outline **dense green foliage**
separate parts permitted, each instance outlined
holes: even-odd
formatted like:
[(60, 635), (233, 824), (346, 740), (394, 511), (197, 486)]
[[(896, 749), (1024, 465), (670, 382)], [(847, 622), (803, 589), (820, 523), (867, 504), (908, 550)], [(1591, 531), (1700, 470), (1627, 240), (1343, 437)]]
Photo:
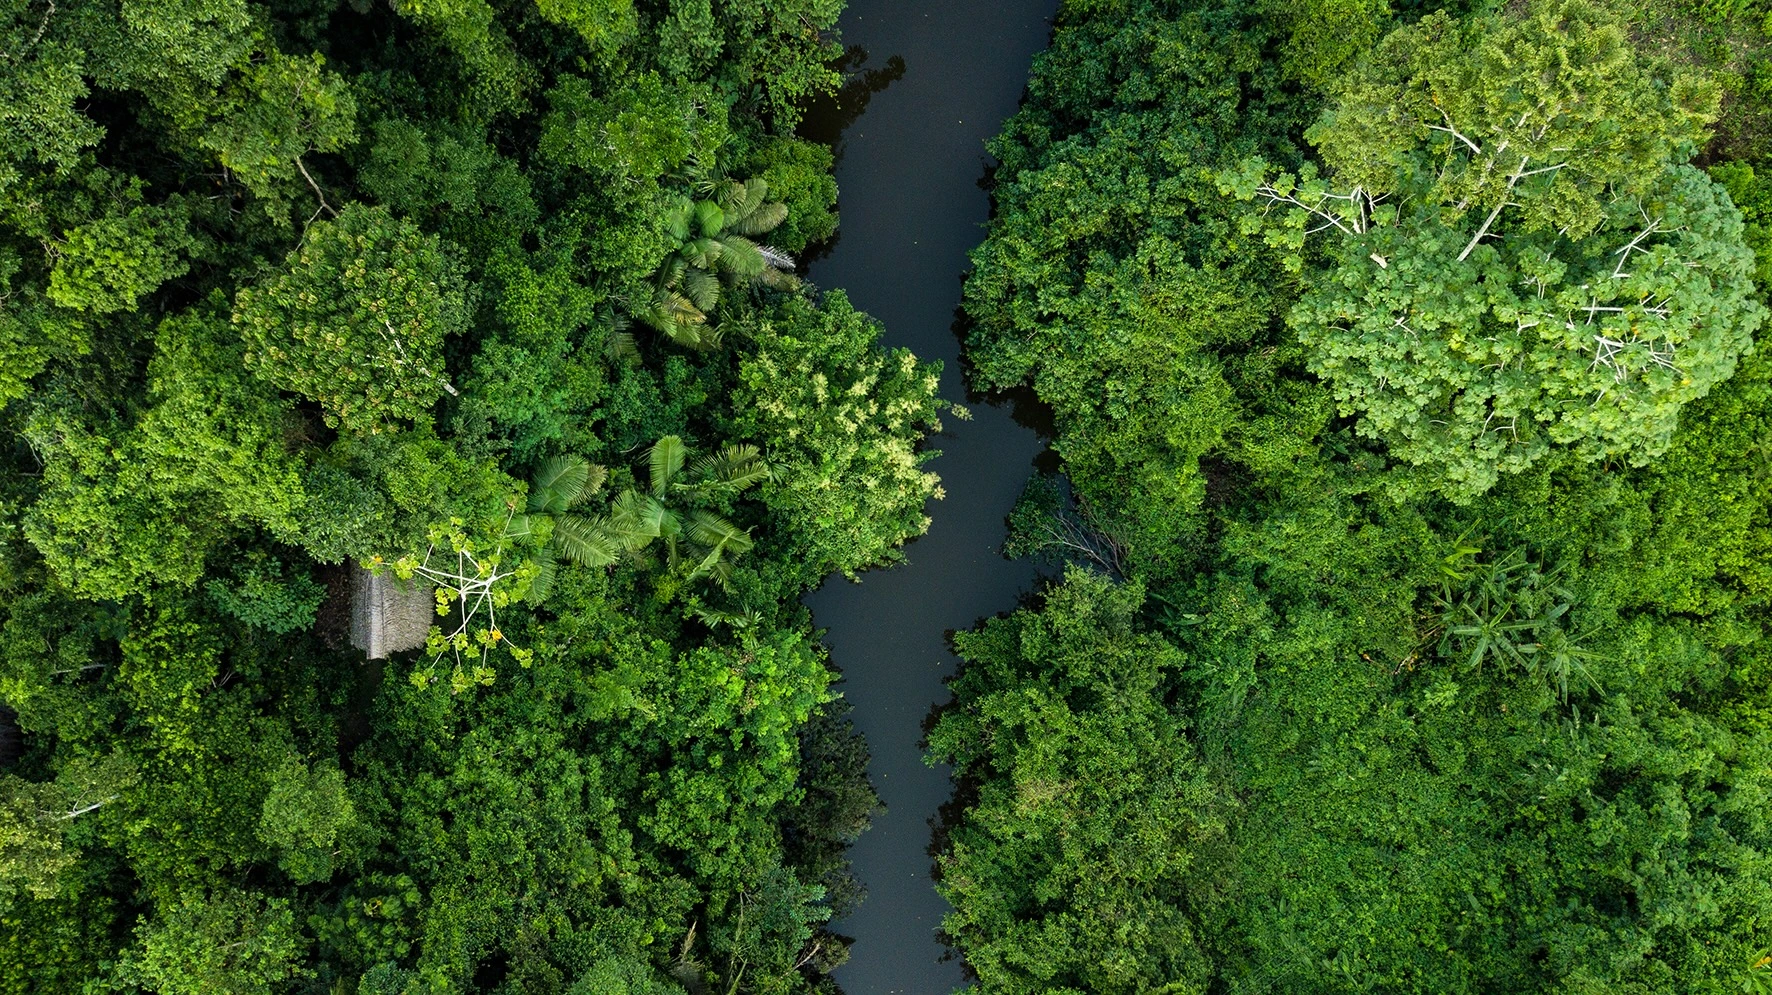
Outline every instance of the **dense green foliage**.
[(1037, 480), (1013, 518), (1015, 547), (1075, 563), (1038, 604), (960, 639), (965, 664), (930, 744), (965, 780), (942, 864), (950, 931), (985, 992), (1740, 992), (1772, 989), (1766, 925), (1772, 918), (1772, 670), (1767, 667), (1772, 369), (1751, 338), (1765, 333), (1767, 119), (1764, 5), (1607, 7), (1551, 2), (1470, 8), (1105, 0), (1067, 3), (1024, 106), (997, 140), (996, 215), (967, 287), (975, 367), (992, 386), (1028, 381), (1054, 409), (1068, 487)]
[[(826, 989), (847, 948), (822, 925), (860, 899), (843, 854), (878, 805), (799, 595), (827, 574), (886, 562), (925, 525), (921, 439), (936, 426), (935, 370), (879, 346), (873, 321), (790, 277), (794, 253), (835, 230), (831, 152), (791, 137), (803, 99), (832, 86), (836, 0), (59, 0), (7, 4), (0, 30), (0, 705), (16, 712), (24, 750), (0, 772), (0, 993), (782, 993)], [(440, 613), (428, 647), (369, 664), (349, 645), (352, 575), (360, 565), (435, 584)]]

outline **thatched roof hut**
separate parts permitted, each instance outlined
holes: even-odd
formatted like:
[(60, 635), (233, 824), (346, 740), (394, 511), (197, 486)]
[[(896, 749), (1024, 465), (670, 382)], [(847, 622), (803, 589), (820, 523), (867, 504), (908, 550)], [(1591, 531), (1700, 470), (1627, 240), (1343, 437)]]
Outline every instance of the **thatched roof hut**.
[(359, 568), (353, 575), (351, 593), (351, 644), (365, 652), (368, 659), (382, 659), (393, 653), (424, 646), (430, 627), (437, 622), (434, 595), (427, 585), (403, 581), (386, 572), (378, 574)]

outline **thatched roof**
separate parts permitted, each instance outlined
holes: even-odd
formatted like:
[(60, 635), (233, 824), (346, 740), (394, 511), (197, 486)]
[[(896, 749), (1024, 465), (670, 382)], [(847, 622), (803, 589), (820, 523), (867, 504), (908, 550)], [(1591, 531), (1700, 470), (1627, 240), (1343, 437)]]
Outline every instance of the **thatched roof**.
[(388, 573), (377, 574), (358, 568), (352, 578), (351, 642), (371, 659), (384, 658), (393, 653), (423, 646), (430, 629), (437, 619), (434, 597), (429, 587), (402, 581)]

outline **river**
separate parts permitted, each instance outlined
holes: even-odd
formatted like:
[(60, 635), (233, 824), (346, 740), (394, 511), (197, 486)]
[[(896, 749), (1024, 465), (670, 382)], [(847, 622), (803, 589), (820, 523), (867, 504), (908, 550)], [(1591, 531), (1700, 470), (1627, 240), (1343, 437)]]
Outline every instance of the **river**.
[[(1011, 403), (971, 396), (972, 421), (948, 420), (936, 463), (947, 497), (931, 505), (932, 525), (907, 551), (907, 564), (866, 574), (859, 585), (834, 577), (806, 600), (845, 679), (841, 687), (872, 750), (871, 778), (888, 809), (852, 851), (852, 862), (869, 895), (858, 911), (833, 928), (856, 939), (850, 961), (835, 973), (848, 995), (942, 995), (964, 984), (961, 965), (936, 936), (947, 905), (933, 889), (931, 843), (937, 813), (954, 792), (949, 770), (924, 764), (922, 740), (930, 713), (949, 698), (943, 681), (954, 672), (949, 635), (1013, 607), (1036, 580), (1033, 566), (1000, 555), (1007, 515), (1045, 446), (1037, 431), (1018, 422)], [(872, 92), (815, 108), (802, 133), (837, 143), (842, 229), (828, 253), (810, 263), (809, 277), (821, 286), (844, 288), (855, 305), (885, 323), (885, 342), (943, 362), (942, 396), (966, 398), (955, 325), (967, 252), (981, 240), (989, 208), (984, 143), (1019, 104), (1032, 56), (1046, 45), (1057, 0), (852, 0), (839, 25), (854, 69), (872, 81)]]

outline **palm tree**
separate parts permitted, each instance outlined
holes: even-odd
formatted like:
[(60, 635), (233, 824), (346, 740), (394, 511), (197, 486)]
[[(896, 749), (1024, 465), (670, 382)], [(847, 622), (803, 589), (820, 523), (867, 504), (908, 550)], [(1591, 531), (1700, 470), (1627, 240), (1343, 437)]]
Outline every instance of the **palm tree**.
[(514, 536), (531, 534), (534, 518), (541, 517), (551, 519), (553, 527), (549, 542), (539, 550), (536, 559), (539, 571), (531, 584), (527, 599), (532, 605), (541, 603), (551, 591), (559, 558), (590, 568), (616, 563), (618, 553), (601, 530), (597, 521), (570, 512), (574, 506), (600, 491), (607, 477), (607, 468), (589, 462), (576, 454), (551, 458), (539, 468), (533, 481), (525, 513), (514, 517), (507, 531)]
[(704, 184), (701, 191), (712, 196), (697, 200), (684, 198), (667, 219), (667, 229), (677, 245), (654, 276), (651, 297), (634, 309), (634, 316), (682, 345), (698, 349), (713, 349), (721, 342), (720, 329), (709, 321), (726, 288), (758, 284), (788, 290), (798, 284), (791, 272), (796, 264), (789, 254), (752, 240), (776, 228), (788, 217), (785, 203), (768, 201), (768, 184), (759, 177), (744, 181), (724, 180)]
[(551, 538), (537, 553), (538, 573), (531, 585), (527, 601), (537, 605), (549, 594), (560, 558), (587, 567), (610, 567), (625, 555), (643, 564), (646, 550), (656, 540), (664, 544), (668, 568), (693, 563), (684, 580), (710, 579), (724, 586), (731, 574), (730, 559), (749, 551), (755, 545), (750, 533), (702, 504), (742, 492), (770, 477), (772, 470), (754, 445), (732, 444), (691, 460), (694, 452), (676, 435), (660, 437), (648, 452), (648, 488), (627, 488), (615, 497), (604, 514), (592, 518), (573, 513), (571, 509), (600, 490), (607, 477), (606, 469), (576, 456), (557, 457), (542, 465), (535, 476), (525, 514), (513, 517), (510, 535), (531, 535), (536, 517), (552, 520)]
[(668, 566), (694, 562), (685, 580), (709, 578), (724, 586), (731, 573), (730, 559), (751, 550), (753, 541), (749, 533), (717, 513), (699, 505), (715, 498), (739, 493), (770, 477), (771, 470), (754, 445), (730, 445), (690, 461), (692, 451), (677, 435), (661, 437), (648, 452), (649, 486), (645, 491), (628, 489), (614, 499), (608, 513), (598, 520), (599, 538), (637, 558), (655, 540), (663, 541)]

